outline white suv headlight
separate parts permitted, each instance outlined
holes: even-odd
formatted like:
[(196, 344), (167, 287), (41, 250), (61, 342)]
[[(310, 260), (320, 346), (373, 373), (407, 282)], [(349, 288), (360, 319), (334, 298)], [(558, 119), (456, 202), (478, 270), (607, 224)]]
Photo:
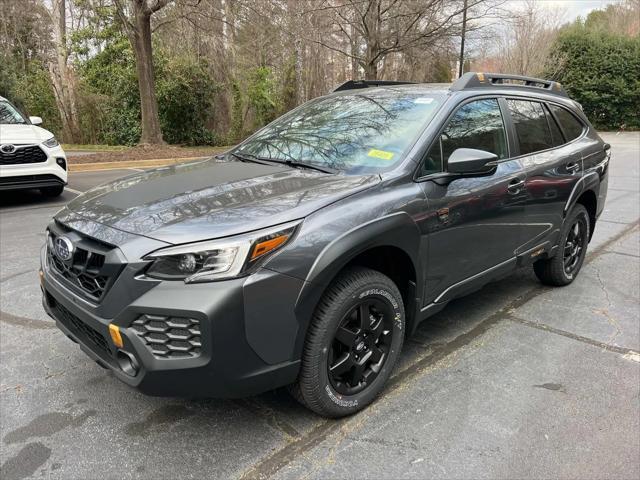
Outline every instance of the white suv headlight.
[(144, 260), (154, 260), (145, 273), (148, 277), (166, 280), (182, 280), (186, 283), (195, 283), (211, 281), (236, 277), (251, 270), (261, 260), (282, 247), (292, 238), (299, 223), (298, 221), (277, 226), (272, 228), (224, 239), (200, 242), (164, 248), (147, 255)]
[(59, 144), (59, 143), (55, 137), (55, 136), (47, 140), (42, 143), (49, 148), (54, 148), (58, 146)]

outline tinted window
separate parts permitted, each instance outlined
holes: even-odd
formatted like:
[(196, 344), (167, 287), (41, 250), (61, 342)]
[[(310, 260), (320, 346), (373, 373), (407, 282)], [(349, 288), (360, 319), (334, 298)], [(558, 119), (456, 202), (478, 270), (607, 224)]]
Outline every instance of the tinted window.
[(391, 168), (401, 160), (431, 119), (443, 99), (442, 95), (425, 92), (402, 92), (391, 90), (375, 90), (324, 97), (308, 103), (277, 119), (241, 144), (235, 153), (267, 158), (276, 161), (300, 161), (340, 170), (352, 174), (375, 172)]
[(583, 130), (583, 125), (574, 115), (564, 108), (556, 105), (550, 105), (551, 110), (558, 120), (562, 129), (564, 132), (567, 142), (573, 140), (581, 135)]
[(510, 112), (515, 125), (516, 133), (519, 141), (520, 149), (520, 154), (528, 154), (551, 148), (554, 146), (550, 128), (545, 113), (542, 103), (518, 100), (507, 100)]
[(545, 111), (547, 118), (548, 124), (550, 128), (552, 137), (553, 145), (555, 146), (559, 146), (565, 143), (561, 132), (556, 121), (550, 113), (546, 107)]
[(422, 175), (442, 171), (451, 153), (458, 148), (472, 148), (486, 151), (496, 154), (500, 159), (506, 158), (508, 153), (504, 126), (500, 109), (496, 99), (487, 99), (471, 102), (461, 107), (453, 116), (442, 133), (440, 138), (429, 151), (423, 164)]

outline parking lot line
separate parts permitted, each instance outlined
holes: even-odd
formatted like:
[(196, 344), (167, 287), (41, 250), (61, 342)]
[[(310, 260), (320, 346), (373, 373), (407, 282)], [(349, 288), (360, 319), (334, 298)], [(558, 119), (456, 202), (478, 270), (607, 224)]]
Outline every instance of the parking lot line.
[(71, 188), (67, 186), (66, 188), (65, 186), (65, 190), (75, 194), (78, 195), (82, 195), (80, 194), (84, 193), (84, 192)]

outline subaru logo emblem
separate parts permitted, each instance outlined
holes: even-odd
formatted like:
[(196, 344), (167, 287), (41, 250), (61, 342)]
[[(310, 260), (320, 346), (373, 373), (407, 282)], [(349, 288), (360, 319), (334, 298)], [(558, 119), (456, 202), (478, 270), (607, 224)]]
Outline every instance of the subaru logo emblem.
[(56, 238), (54, 243), (56, 255), (62, 260), (66, 262), (72, 259), (73, 256), (74, 246), (73, 244), (67, 237), (61, 236)]
[(12, 144), (5, 144), (0, 146), (0, 151), (3, 153), (10, 154), (15, 152), (16, 150), (16, 146)]

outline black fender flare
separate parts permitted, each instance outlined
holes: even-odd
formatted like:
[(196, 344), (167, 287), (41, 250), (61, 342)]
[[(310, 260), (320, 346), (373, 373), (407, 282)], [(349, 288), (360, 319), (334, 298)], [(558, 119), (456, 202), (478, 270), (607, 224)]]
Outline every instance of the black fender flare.
[[(372, 248), (387, 246), (398, 248), (408, 255), (416, 273), (416, 292), (422, 292), (422, 275), (419, 260), (420, 256), (421, 236), (419, 228), (407, 212), (397, 212), (373, 220), (353, 228), (329, 243), (318, 256), (308, 273), (303, 286), (298, 296), (295, 309), (300, 325), (295, 351), (297, 355), (301, 355), (308, 326), (314, 310), (326, 288), (336, 275), (353, 259), (360, 254)], [(415, 312), (407, 312), (407, 315), (413, 315)]]

